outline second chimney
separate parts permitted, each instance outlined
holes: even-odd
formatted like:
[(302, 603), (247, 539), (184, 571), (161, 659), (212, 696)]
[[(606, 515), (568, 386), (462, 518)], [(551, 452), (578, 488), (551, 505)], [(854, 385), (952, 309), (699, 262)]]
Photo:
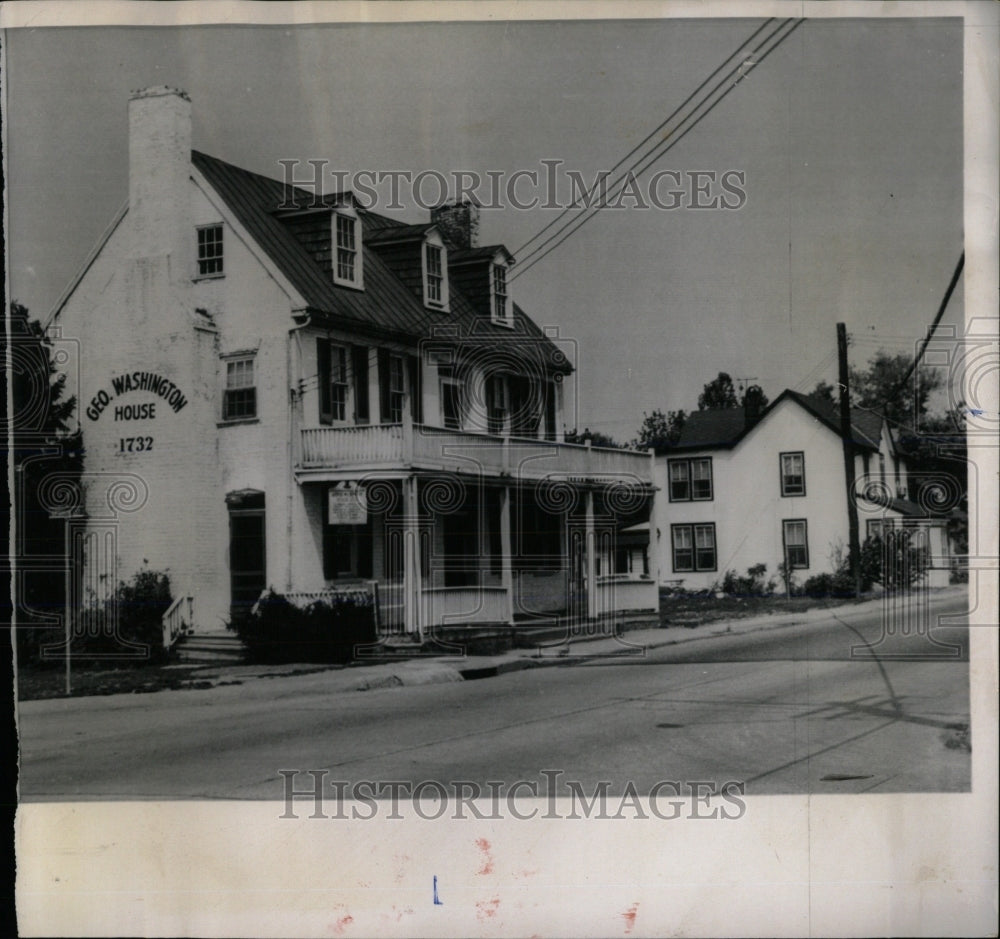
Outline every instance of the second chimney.
[(446, 203), (431, 210), (431, 222), (438, 226), (443, 237), (450, 247), (457, 249), (469, 248), (478, 246), (479, 206), (471, 201), (465, 200), (450, 204)]

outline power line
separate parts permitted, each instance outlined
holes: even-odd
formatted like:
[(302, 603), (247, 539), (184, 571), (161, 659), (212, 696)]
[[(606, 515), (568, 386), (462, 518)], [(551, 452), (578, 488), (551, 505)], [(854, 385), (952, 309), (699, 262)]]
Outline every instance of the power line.
[[(754, 58), (753, 66), (763, 59), (754, 59), (759, 52), (792, 21), (787, 19), (780, 24), (747, 56), (736, 67), (730, 67), (728, 73), (697, 103), (693, 109), (680, 120), (675, 128), (661, 141), (632, 164), (625, 173), (621, 174), (610, 184), (612, 189), (622, 183), (627, 184), (630, 173), (634, 179), (676, 144), (732, 90), (745, 76), (744, 68), (747, 62)], [(517, 268), (512, 278), (519, 276), (557, 247), (598, 212), (601, 207), (600, 202), (596, 207), (584, 206), (585, 213), (567, 221), (554, 233), (530, 252)], [(717, 100), (686, 129), (672, 140), (671, 139), (685, 123), (691, 119), (705, 103), (733, 78), (738, 72), (739, 76)], [(570, 228), (566, 236), (560, 239), (547, 252), (542, 249)], [(652, 153), (654, 159), (644, 165), (635, 173), (631, 172)], [(698, 88), (702, 88), (724, 67), (725, 62)], [(602, 194), (602, 202), (606, 201), (608, 197), (606, 188)], [(619, 197), (624, 190), (624, 185), (615, 195)], [(691, 100), (693, 93), (687, 100)]]
[[(646, 151), (642, 156), (631, 165), (625, 173), (621, 174), (610, 184), (611, 188), (618, 186), (619, 183), (627, 182), (630, 174), (639, 164), (643, 160), (651, 153), (655, 153), (658, 149), (662, 148), (655, 158), (661, 156), (683, 137), (687, 132), (687, 130), (673, 141), (670, 139), (698, 110), (701, 107), (724, 85), (731, 80), (733, 76), (739, 73), (739, 77), (736, 82), (730, 85), (730, 89), (740, 82), (745, 75), (744, 68), (769, 41), (791, 22), (791, 20), (785, 20), (770, 33), (762, 43), (741, 61), (738, 65), (730, 67), (728, 72), (724, 78), (719, 82), (696, 104), (694, 108), (679, 121), (674, 129), (663, 137), (664, 138), (651, 149)], [(515, 277), (534, 264), (536, 260), (540, 260), (541, 258), (534, 259), (535, 255), (542, 251), (545, 246), (554, 240), (563, 232), (572, 227), (574, 232), (579, 227), (601, 207), (600, 204), (595, 208), (589, 205), (583, 207), (587, 213), (593, 211), (591, 215), (578, 216), (565, 222), (557, 231), (530, 252), (528, 253), (527, 258), (522, 259), (522, 264), (515, 272)], [(734, 57), (730, 56), (722, 65), (718, 67), (706, 81), (701, 84), (696, 92), (689, 96), (685, 102), (685, 106), (718, 72)], [(607, 190), (603, 185), (602, 180), (602, 201), (606, 201), (607, 197)], [(745, 46), (760, 31), (760, 27), (743, 45)], [(556, 218), (547, 228), (559, 220)], [(525, 268), (524, 264), (525, 260), (530, 262)], [(619, 189), (618, 196), (624, 190), (624, 185), (621, 191)], [(766, 28), (766, 24), (761, 28)], [(757, 64), (756, 59), (753, 64)], [(619, 165), (625, 161), (620, 161)], [(696, 126), (692, 123), (691, 127)], [(701, 117), (705, 117), (704, 113)]]
[[(762, 31), (775, 20), (772, 16), (760, 26), (731, 53), (722, 62), (673, 112), (636, 145), (607, 172), (609, 176), (618, 169), (667, 125), (732, 59)], [(572, 210), (581, 207), (576, 204), (579, 200), (575, 200), (573, 204), (565, 208), (553, 219), (512, 253), (516, 256), (554, 225), (558, 223), (562, 217)]]
[[(905, 385), (915, 370), (933, 336), (934, 331), (940, 322), (949, 302), (963, 270), (965, 261), (965, 254), (963, 250), (947, 288), (934, 320), (918, 352), (906, 373), (893, 389), (888, 400), (895, 396)], [(914, 425), (918, 416), (914, 412)], [(914, 401), (915, 411), (916, 413), (916, 401)]]
[[(653, 150), (651, 158), (634, 173), (632, 178), (640, 175), (678, 143), (712, 111), (739, 83), (745, 74), (742, 70), (744, 62), (739, 67), (733, 70), (720, 82), (712, 90), (678, 126), (683, 126), (736, 72), (740, 72), (740, 77), (729, 85), (683, 132)], [(604, 206), (600, 204), (588, 210), (590, 214), (586, 214), (570, 221), (528, 255), (530, 259), (526, 265), (519, 265), (510, 280), (519, 277), (563, 243), (599, 212)], [(760, 53), (753, 65), (757, 66), (795, 30), (803, 23), (804, 19), (799, 19), (765, 51), (760, 52), (791, 21), (787, 20), (768, 36), (753, 52), (754, 57)], [(566, 229), (570, 230), (544, 251), (544, 246), (558, 237)], [(617, 186), (623, 179), (627, 181), (628, 175), (619, 177), (611, 186)], [(614, 195), (620, 196), (625, 186)], [(630, 167), (630, 173), (637, 163)]]

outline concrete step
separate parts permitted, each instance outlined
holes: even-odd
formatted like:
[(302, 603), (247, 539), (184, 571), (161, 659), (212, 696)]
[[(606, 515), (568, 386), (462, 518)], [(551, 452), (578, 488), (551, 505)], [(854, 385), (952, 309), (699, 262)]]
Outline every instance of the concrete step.
[(174, 656), (178, 662), (193, 664), (239, 664), (245, 660), (245, 648), (241, 640), (233, 635), (204, 635), (192, 634), (182, 638), (174, 647)]

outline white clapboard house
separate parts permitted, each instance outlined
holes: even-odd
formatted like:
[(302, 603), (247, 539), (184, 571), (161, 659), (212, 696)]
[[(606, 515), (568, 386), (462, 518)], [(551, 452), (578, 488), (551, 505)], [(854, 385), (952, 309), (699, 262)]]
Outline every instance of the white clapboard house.
[[(78, 344), (77, 382), (85, 450), (86, 493), (77, 551), (78, 591), (90, 598), (144, 565), (169, 572), (176, 596), (186, 597), (197, 629), (213, 631), (250, 608), (266, 587), (302, 602), (341, 589), (377, 589), (382, 632), (426, 635), (442, 625), (527, 624), (554, 613), (594, 618), (656, 606), (656, 574), (637, 561), (632, 575), (616, 576), (615, 557), (629, 570), (638, 554), (636, 534), (651, 515), (652, 454), (564, 443), (563, 406), (572, 368), (552, 328), (541, 329), (512, 299), (508, 275), (514, 260), (503, 246), (477, 244), (477, 208), (467, 203), (440, 206), (421, 224), (405, 224), (359, 206), (349, 192), (319, 195), (191, 149), (191, 102), (183, 92), (163, 87), (137, 92), (129, 99), (129, 198), (53, 312), (49, 328)], [(628, 553), (615, 550), (617, 531), (627, 528)]]
[[(657, 455), (655, 513), (661, 582), (701, 590), (720, 583), (728, 570), (744, 575), (751, 566), (766, 564), (768, 575), (778, 578), (779, 566), (785, 562), (799, 585), (815, 574), (835, 571), (839, 558), (846, 557), (849, 541), (849, 501), (838, 407), (828, 401), (785, 390), (771, 405), (755, 414), (753, 407), (696, 411), (688, 416), (678, 443)], [(933, 567), (925, 574), (928, 586), (947, 586), (951, 564), (946, 516), (912, 500), (908, 464), (898, 450), (888, 421), (871, 410), (851, 409), (851, 427), (860, 540), (894, 526), (915, 530), (914, 543), (926, 547)]]

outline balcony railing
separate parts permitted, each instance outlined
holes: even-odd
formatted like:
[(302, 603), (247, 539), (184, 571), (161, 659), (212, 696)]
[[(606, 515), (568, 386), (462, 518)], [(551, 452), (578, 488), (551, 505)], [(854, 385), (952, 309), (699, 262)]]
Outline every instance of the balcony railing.
[(504, 473), (519, 478), (540, 478), (554, 475), (558, 478), (617, 476), (633, 476), (646, 483), (651, 482), (652, 468), (649, 453), (642, 451), (601, 448), (529, 438), (504, 437), (418, 425), (380, 424), (363, 426), (306, 428), (301, 431), (300, 469), (307, 470), (409, 468), (497, 475)]

